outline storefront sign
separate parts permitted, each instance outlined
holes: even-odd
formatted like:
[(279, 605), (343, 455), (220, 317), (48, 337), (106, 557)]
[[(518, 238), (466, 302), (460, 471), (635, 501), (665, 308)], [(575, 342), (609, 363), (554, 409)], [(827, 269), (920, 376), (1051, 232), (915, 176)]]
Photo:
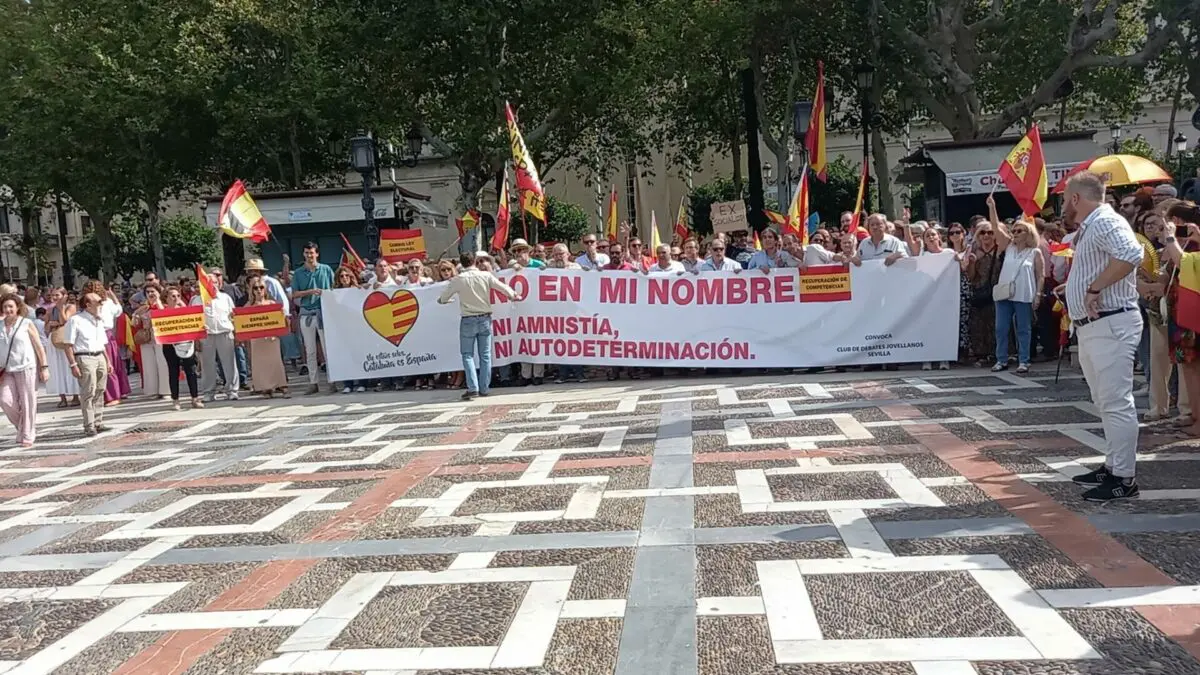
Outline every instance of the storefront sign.
[[(991, 171), (982, 171), (951, 173), (946, 174), (946, 196), (951, 197), (975, 194), (986, 194), (991, 192), (994, 184), (996, 192), (1008, 192), (1007, 188), (996, 170)], [(1077, 164), (1056, 164), (1047, 166), (1048, 187), (1053, 188)]]

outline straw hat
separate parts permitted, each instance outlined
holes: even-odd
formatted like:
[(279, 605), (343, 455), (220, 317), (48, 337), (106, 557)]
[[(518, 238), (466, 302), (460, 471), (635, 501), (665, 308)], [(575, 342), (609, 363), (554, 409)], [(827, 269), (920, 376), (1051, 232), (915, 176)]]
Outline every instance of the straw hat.
[(248, 258), (244, 267), (245, 271), (251, 271), (266, 272), (267, 270), (266, 266), (261, 258)]
[(524, 238), (516, 238), (511, 244), (509, 250), (511, 253), (515, 253), (520, 250), (528, 250), (532, 248)]

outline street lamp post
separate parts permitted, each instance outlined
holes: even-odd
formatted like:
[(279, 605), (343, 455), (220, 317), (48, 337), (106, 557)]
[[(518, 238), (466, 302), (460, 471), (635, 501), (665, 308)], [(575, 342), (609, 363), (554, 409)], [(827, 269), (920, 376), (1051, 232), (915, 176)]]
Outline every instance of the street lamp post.
[(1174, 139), (1177, 163), (1176, 180), (1181, 186), (1183, 179), (1183, 164), (1184, 156), (1187, 151), (1187, 145), (1188, 139), (1181, 131)]
[[(864, 167), (870, 161), (870, 137), (872, 112), (870, 103), (869, 94), (873, 84), (875, 67), (869, 63), (864, 62), (859, 64), (855, 69), (857, 84), (860, 91), (863, 153), (862, 152)], [(864, 211), (870, 212), (869, 195), (864, 191), (863, 202)]]
[(378, 258), (380, 245), (379, 238), (379, 231), (374, 219), (375, 205), (372, 188), (376, 164), (375, 152), (376, 148), (374, 139), (368, 134), (363, 134), (352, 138), (350, 142), (351, 156), (351, 162), (353, 169), (361, 175), (363, 188), (362, 205), (364, 216), (364, 234), (367, 240), (369, 257), (372, 261)]
[(1112, 138), (1111, 150), (1112, 154), (1118, 154), (1120, 151), (1120, 142), (1123, 132), (1122, 126), (1119, 124), (1113, 124), (1110, 128), (1111, 140)]

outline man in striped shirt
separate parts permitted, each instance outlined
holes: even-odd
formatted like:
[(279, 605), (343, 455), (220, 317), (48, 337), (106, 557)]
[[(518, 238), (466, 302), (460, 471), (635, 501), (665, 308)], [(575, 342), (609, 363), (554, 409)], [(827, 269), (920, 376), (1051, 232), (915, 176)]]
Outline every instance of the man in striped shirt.
[(1106, 459), (1104, 466), (1073, 478), (1077, 484), (1091, 486), (1082, 496), (1089, 501), (1105, 502), (1138, 496), (1139, 491), (1135, 478), (1135, 455), (1138, 443), (1138, 421), (1133, 393), (1133, 373), (1134, 361), (1143, 326), (1139, 312), (1135, 272), (1145, 254), (1128, 222), (1106, 202), (1103, 180), (1092, 172), (1083, 172), (1069, 179), (1064, 198), (1064, 218), (1079, 225), (1073, 244), (1074, 254), (1066, 286), (1067, 309), (1078, 339), (1079, 359), (1095, 405), (1100, 412), (1105, 433)]

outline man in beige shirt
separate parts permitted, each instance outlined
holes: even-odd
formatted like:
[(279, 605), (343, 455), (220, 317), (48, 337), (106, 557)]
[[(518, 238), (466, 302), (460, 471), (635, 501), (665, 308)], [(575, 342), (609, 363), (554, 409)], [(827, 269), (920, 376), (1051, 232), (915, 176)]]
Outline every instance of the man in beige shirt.
[[(512, 300), (517, 300), (516, 293), (491, 273), (476, 268), (476, 254), (464, 253), (459, 256), (463, 271), (449, 281), (438, 300), (439, 304), (448, 304), (457, 294), (460, 308), (460, 348), (467, 389), (462, 398), (467, 401), (477, 396), (488, 396), (491, 377), (492, 343), (491, 304), (490, 293), (494, 289)], [(478, 375), (474, 356), (477, 348), (479, 356)]]

